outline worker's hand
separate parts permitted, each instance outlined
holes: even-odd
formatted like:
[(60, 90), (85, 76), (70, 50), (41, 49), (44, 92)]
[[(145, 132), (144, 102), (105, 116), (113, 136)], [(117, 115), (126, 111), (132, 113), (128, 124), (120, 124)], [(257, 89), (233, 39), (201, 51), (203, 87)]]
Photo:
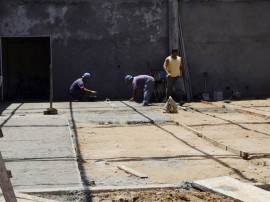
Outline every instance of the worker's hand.
[(92, 94), (97, 94), (97, 92), (95, 91), (91, 91)]
[(171, 77), (171, 74), (167, 74), (167, 77)]
[(132, 101), (130, 102), (134, 101), (134, 98), (133, 97), (128, 101)]

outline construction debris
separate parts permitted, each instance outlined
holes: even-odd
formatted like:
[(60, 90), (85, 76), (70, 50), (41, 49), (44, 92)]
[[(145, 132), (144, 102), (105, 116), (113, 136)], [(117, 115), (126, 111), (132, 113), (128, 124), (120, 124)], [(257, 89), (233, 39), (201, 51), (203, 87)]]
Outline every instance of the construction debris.
[(42, 112), (45, 114), (43, 115), (54, 115), (58, 114), (58, 113), (57, 109), (53, 108), (47, 108), (47, 110)]
[(167, 101), (164, 108), (164, 111), (168, 113), (176, 113), (178, 112), (178, 108), (177, 103), (173, 100), (171, 96), (170, 96)]
[(265, 201), (270, 201), (270, 194), (269, 192), (254, 186), (240, 181), (227, 176), (223, 176), (225, 177), (219, 177), (203, 180), (196, 181), (191, 185), (194, 187), (204, 191), (215, 193), (227, 196), (236, 200), (244, 201), (246, 202), (261, 201), (261, 202)]

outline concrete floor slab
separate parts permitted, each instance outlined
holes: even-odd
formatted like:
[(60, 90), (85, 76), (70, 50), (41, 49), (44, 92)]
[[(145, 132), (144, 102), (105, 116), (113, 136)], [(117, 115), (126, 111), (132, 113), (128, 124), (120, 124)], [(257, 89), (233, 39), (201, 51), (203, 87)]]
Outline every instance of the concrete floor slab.
[(66, 187), (71, 188), (69, 187), (74, 187), (81, 188), (81, 185), (76, 165), (75, 164), (74, 159), (66, 159), (62, 158), (50, 159), (12, 159), (12, 160), (5, 158), (7, 161), (6, 165), (7, 169), (12, 171), (13, 178), (11, 178), (11, 182), (13, 186), (16, 191), (33, 190), (37, 189), (41, 190), (51, 188), (55, 188), (59, 190)]
[(16, 114), (11, 116), (8, 115), (4, 115), (0, 116), (0, 124), (3, 128), (3, 126), (8, 127), (29, 127), (33, 126), (40, 127), (38, 126), (51, 127), (67, 127), (68, 125), (68, 120), (63, 118), (59, 116), (46, 116), (41, 113), (37, 114), (29, 113), (26, 114), (24, 113), (20, 114)]
[[(58, 111), (58, 115), (52, 116), (43, 116), (43, 111), (49, 107), (49, 103), (18, 103), (6, 105), (7, 109), (3, 111), (0, 117), (5, 137), (0, 139), (0, 147), (6, 160), (8, 169), (12, 171), (14, 177), (12, 181), (16, 188), (24, 189), (33, 187), (42, 189), (55, 188), (80, 187), (81, 184), (68, 124), (71, 124), (73, 139), (81, 161), (79, 166), (84, 182), (93, 181), (98, 185), (106, 185), (119, 186), (158, 183), (178, 183), (184, 180), (193, 180), (228, 175), (246, 181), (253, 181), (266, 182), (270, 181), (269, 166), (263, 166), (259, 167), (234, 155), (227, 151), (217, 148), (210, 143), (179, 126), (174, 125), (173, 120), (194, 127), (200, 127), (207, 132), (230, 145), (244, 143), (243, 148), (247, 148), (257, 144), (264, 148), (269, 145), (265, 129), (268, 129), (268, 121), (258, 117), (237, 113), (233, 110), (227, 111), (219, 107), (200, 103), (186, 103), (187, 111), (179, 110), (178, 114), (171, 114), (163, 113), (164, 104), (158, 104), (148, 107), (142, 107), (138, 103), (122, 101), (100, 102), (67, 102), (57, 103), (53, 105)], [(148, 179), (139, 179), (118, 169), (119, 165), (125, 165), (147, 175)], [(248, 137), (243, 136), (242, 130), (248, 131)], [(221, 131), (219, 136), (215, 134), (217, 130)], [(201, 113), (191, 109), (192, 108), (201, 110)], [(256, 138), (252, 139), (255, 133)], [(253, 129), (249, 128), (256, 125)]]
[(9, 105), (8, 110), (3, 111), (0, 121), (2, 124), (2, 129), (4, 137), (0, 139), (0, 150), (6, 163), (6, 167), (12, 171), (13, 178), (11, 180), (15, 189), (29, 189), (59, 187), (57, 188), (74, 186), (77, 187), (81, 187), (81, 183), (74, 150), (67, 119), (59, 115), (53, 116), (46, 116), (41, 113), (33, 113), (33, 109), (40, 109), (40, 103), (24, 104), (20, 105), (25, 107), (24, 112), (11, 110), (19, 107), (19, 103)]
[(63, 127), (48, 127), (32, 126), (30, 127), (3, 127), (4, 138), (0, 139), (0, 145), (1, 151), (5, 156), (7, 158), (18, 158), (19, 155), (21, 159), (34, 158), (74, 158), (74, 152), (72, 148), (72, 143), (69, 136), (69, 129), (67, 126)]

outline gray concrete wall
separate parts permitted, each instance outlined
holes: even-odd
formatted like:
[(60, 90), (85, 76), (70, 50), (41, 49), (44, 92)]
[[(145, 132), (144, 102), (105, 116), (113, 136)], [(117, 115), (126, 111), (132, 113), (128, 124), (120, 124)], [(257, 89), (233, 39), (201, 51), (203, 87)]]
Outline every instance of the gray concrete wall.
[(16, 0), (12, 1), (0, 0), (0, 36), (26, 36), (49, 35), (52, 37), (52, 57), (54, 72), (54, 96), (56, 100), (68, 98), (68, 90), (71, 83), (87, 71), (92, 74), (92, 78), (89, 84), (90, 89), (97, 90), (100, 98), (108, 98), (112, 99), (127, 98), (131, 97), (131, 88), (124, 83), (124, 76), (127, 74), (135, 75), (140, 74), (149, 74), (151, 67), (162, 67), (163, 60), (168, 53), (167, 0), (117, 0), (113, 1), (109, 0), (43, 0), (39, 1), (31, 0)]
[(192, 85), (193, 95), (204, 91), (204, 85), (203, 72), (208, 72), (208, 90), (212, 96), (213, 91), (218, 91), (222, 90), (224, 95), (226, 92), (226, 87), (230, 87), (230, 91), (239, 91), (242, 95), (249, 96), (258, 96), (269, 95), (270, 89), (270, 81), (269, 77), (270, 73), (270, 59), (269, 55), (270, 51), (270, 26), (269, 22), (270, 16), (270, 1), (218, 1), (192, 1), (184, 0), (180, 2), (180, 10), (183, 28), (183, 32), (191, 79), (193, 83)]
[[(155, 67), (161, 68), (164, 59), (168, 54), (169, 41), (168, 18), (168, 0), (106, 0), (102, 1), (96, 0), (15, 0), (11, 1), (0, 0), (0, 36), (31, 36), (50, 35), (52, 39), (52, 56), (54, 71), (54, 96), (56, 100), (68, 98), (68, 89), (73, 80), (81, 76), (82, 72), (89, 71), (92, 75), (89, 88), (99, 91), (99, 98), (121, 99), (131, 97), (131, 88), (125, 84), (123, 79), (126, 74), (149, 74), (150, 68)], [(270, 32), (268, 20), (270, 16), (270, 2), (257, 0), (249, 1), (231, 1), (179, 0), (179, 9), (182, 21), (183, 34), (192, 84), (193, 95), (204, 92), (204, 85), (203, 72), (208, 72), (207, 90), (211, 94), (215, 91), (222, 91), (226, 95), (226, 87), (230, 87), (229, 93), (238, 91), (245, 96), (258, 96), (269, 95), (270, 82), (268, 78), (270, 73), (269, 40)]]

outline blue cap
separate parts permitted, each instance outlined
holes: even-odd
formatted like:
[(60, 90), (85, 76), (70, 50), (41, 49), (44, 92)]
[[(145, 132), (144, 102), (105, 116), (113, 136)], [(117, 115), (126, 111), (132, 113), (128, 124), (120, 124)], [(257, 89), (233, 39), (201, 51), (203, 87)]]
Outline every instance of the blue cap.
[(90, 73), (84, 73), (82, 76), (82, 78), (90, 79)]
[(128, 84), (132, 79), (133, 77), (130, 75), (126, 75), (125, 78), (125, 80)]

